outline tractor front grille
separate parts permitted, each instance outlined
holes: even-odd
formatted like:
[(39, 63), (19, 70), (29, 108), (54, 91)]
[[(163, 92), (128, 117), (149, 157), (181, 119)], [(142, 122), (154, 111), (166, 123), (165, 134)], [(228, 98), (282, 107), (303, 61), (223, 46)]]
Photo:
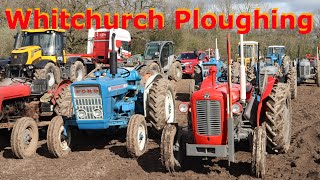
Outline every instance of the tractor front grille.
[(299, 68), (300, 72), (300, 76), (306, 76), (310, 75), (310, 66), (308, 65), (306, 66), (300, 66), (300, 70)]
[(219, 101), (209, 100), (198, 100), (196, 103), (196, 108), (197, 124), (197, 128), (198, 134), (206, 136), (216, 136), (221, 134), (221, 106)]
[(13, 54), (11, 56), (11, 62), (10, 62), (11, 64), (20, 65), (25, 65), (27, 62), (28, 58), (28, 54), (26, 51), (25, 53), (21, 53)]
[[(88, 97), (84, 97), (80, 98), (75, 98), (74, 101), (75, 105), (75, 109), (77, 116), (78, 119), (81, 120), (101, 120), (103, 119), (103, 115), (102, 98), (100, 97), (96, 97), (92, 98)], [(95, 111), (99, 111), (101, 112), (101, 116), (100, 117), (94, 116), (96, 115)], [(79, 114), (80, 110), (83, 114), (83, 110), (85, 112), (85, 116), (79, 116), (80, 112)]]

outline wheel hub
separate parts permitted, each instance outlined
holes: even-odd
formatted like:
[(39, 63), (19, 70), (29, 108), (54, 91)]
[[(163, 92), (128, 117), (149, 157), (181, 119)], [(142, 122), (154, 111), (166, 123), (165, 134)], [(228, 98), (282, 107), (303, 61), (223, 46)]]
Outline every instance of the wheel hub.
[(60, 141), (60, 146), (63, 150), (67, 150), (69, 147), (70, 138), (64, 135), (64, 126), (61, 126), (60, 129), (59, 137)]
[(146, 141), (146, 137), (145, 128), (143, 125), (140, 125), (138, 129), (138, 142), (139, 150), (143, 150), (145, 146)]
[(81, 68), (78, 68), (76, 72), (76, 81), (81, 81), (83, 77), (83, 72)]
[(25, 145), (29, 145), (32, 140), (32, 133), (28, 127), (27, 129), (25, 129), (23, 136), (24, 143)]
[(173, 96), (170, 90), (168, 90), (166, 94), (165, 103), (165, 107), (167, 123), (173, 123), (174, 121), (174, 111)]
[(52, 87), (55, 83), (54, 73), (53, 72), (49, 72), (47, 75), (47, 80), (49, 88), (50, 87)]

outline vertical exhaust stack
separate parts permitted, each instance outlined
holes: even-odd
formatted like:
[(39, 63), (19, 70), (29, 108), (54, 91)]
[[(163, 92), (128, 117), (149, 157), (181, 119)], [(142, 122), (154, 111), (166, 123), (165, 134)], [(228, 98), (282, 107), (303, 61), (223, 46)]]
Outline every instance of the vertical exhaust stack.
[(14, 49), (18, 49), (20, 45), (19, 42), (20, 44), (21, 39), (21, 35), (22, 34), (18, 33), (14, 36), (15, 40), (14, 45)]
[(117, 52), (115, 50), (115, 38), (116, 34), (114, 32), (112, 35), (112, 51), (110, 53), (110, 74), (111, 72), (113, 79), (117, 73)]
[(241, 59), (240, 70), (240, 101), (243, 103), (245, 103), (246, 97), (246, 79), (245, 68), (244, 57), (244, 53), (243, 34), (240, 34), (240, 55)]
[(218, 42), (216, 37), (216, 41), (215, 44), (216, 42), (215, 54), (215, 58), (216, 60), (220, 60), (220, 56), (218, 46)]
[(231, 91), (232, 87), (231, 74), (231, 50), (230, 35), (228, 32), (227, 41), (227, 45), (228, 63), (228, 75), (227, 94), (227, 108), (228, 120), (227, 125), (228, 129), (227, 133), (228, 141), (228, 160), (230, 166), (231, 162), (235, 162), (235, 158), (234, 156), (235, 152), (234, 145), (234, 122), (232, 110), (232, 96)]
[(88, 35), (87, 48), (87, 54), (92, 54), (93, 52), (93, 46), (94, 42), (95, 30), (92, 28), (91, 27), (88, 31)]

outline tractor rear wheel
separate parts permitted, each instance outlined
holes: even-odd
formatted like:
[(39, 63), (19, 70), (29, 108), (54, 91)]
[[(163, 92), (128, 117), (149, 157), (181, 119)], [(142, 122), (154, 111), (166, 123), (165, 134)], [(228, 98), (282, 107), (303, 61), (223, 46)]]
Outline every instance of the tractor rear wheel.
[(147, 128), (146, 122), (144, 116), (139, 114), (135, 114), (130, 118), (129, 123), (127, 129), (126, 141), (127, 147), (128, 152), (131, 157), (138, 157), (142, 155), (146, 152), (147, 148), (148, 137)]
[(39, 136), (38, 128), (36, 122), (32, 118), (28, 117), (22, 117), (15, 122), (11, 135), (11, 142), (10, 140), (12, 151), (15, 157), (22, 159), (29, 157), (35, 154), (37, 148)]
[(43, 69), (36, 69), (34, 73), (34, 79), (46, 79), (47, 81), (47, 85), (48, 89), (49, 89), (53, 88), (55, 84), (57, 84), (61, 82), (60, 71), (60, 69), (54, 64), (50, 62), (48, 63), (47, 63)]
[(171, 64), (168, 75), (171, 80), (173, 80), (178, 81), (182, 79), (182, 75), (183, 75), (182, 71), (182, 67), (180, 62), (176, 61), (175, 62)]
[(258, 178), (264, 178), (266, 171), (266, 140), (266, 126), (264, 122), (263, 125), (255, 128), (253, 133), (252, 150), (252, 155), (251, 170), (253, 175)]
[(67, 131), (67, 136), (64, 135), (64, 131), (65, 129), (63, 120), (61, 116), (56, 116), (51, 120), (51, 124), (50, 122), (47, 133), (47, 144), (49, 152), (54, 156), (54, 157), (59, 158), (66, 155), (71, 151), (70, 147), (71, 141), (71, 131), (69, 128)]
[(180, 169), (181, 169), (184, 157), (183, 150), (182, 137), (180, 136), (176, 125), (172, 124), (167, 124), (164, 128), (162, 132), (160, 148), (161, 160), (162, 164), (166, 169), (167, 171), (172, 172), (176, 171)]
[(288, 81), (290, 85), (291, 99), (295, 99), (297, 96), (297, 84), (298, 86), (297, 73), (295, 67), (291, 67), (291, 69), (289, 70), (287, 78), (288, 78), (287, 81), (287, 83)]
[(84, 78), (86, 74), (86, 70), (84, 64), (80, 61), (76, 61), (75, 63), (71, 65), (70, 70), (70, 80), (73, 82), (84, 80), (82, 79)]
[(175, 121), (175, 92), (173, 87), (169, 80), (165, 79), (162, 78), (155, 81), (149, 91), (149, 96), (147, 102), (147, 112), (150, 120), (157, 130), (162, 130), (166, 123), (174, 123)]
[(70, 89), (70, 85), (65, 86), (67, 87), (62, 88), (62, 91), (57, 95), (59, 96), (56, 100), (56, 104), (54, 110), (57, 115), (62, 116), (69, 117), (73, 115), (73, 107), (71, 101), (72, 101)]
[(254, 66), (252, 66), (248, 68), (246, 73), (247, 75), (247, 82), (248, 82), (253, 85), (257, 84), (256, 83), (256, 76), (254, 68)]
[(279, 83), (275, 84), (267, 100), (266, 105), (267, 106), (266, 115), (267, 121), (266, 119), (267, 141), (267, 145), (270, 151), (274, 153), (285, 153), (289, 150), (291, 138), (291, 133), (292, 113), (291, 100), (289, 88), (287, 83)]

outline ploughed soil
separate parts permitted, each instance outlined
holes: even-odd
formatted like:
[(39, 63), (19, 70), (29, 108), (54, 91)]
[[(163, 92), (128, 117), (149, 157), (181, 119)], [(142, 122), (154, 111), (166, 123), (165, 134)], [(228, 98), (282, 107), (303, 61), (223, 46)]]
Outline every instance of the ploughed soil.
[[(65, 157), (58, 159), (52, 158), (48, 152), (45, 139), (45, 131), (40, 133), (42, 139), (36, 154), (32, 158), (20, 160), (13, 157), (10, 147), (10, 135), (6, 130), (0, 132), (0, 178), (3, 179), (253, 179), (250, 175), (250, 161), (251, 156), (246, 143), (242, 143), (237, 147), (236, 162), (228, 167), (228, 162), (224, 159), (218, 159), (208, 160), (193, 158), (188, 159), (186, 167), (179, 172), (167, 173), (161, 165), (159, 143), (160, 136), (150, 132), (149, 137), (150, 137), (148, 150), (144, 155), (137, 159), (133, 159), (128, 156), (125, 145), (126, 135), (126, 131), (124, 130), (111, 134), (100, 133), (96, 134), (90, 133), (82, 133), (72, 139), (75, 141), (72, 152)], [(298, 87), (298, 98), (293, 103), (292, 143), (291, 148), (288, 154), (272, 155), (267, 155), (267, 172), (266, 179), (320, 179), (320, 89), (312, 84), (306, 84)], [(176, 105), (181, 101), (188, 101), (188, 94), (179, 93), (177, 98)], [(184, 80), (177, 85), (179, 89), (187, 87), (189, 80)], [(186, 121), (186, 115), (177, 112), (177, 117), (180, 122)]]

